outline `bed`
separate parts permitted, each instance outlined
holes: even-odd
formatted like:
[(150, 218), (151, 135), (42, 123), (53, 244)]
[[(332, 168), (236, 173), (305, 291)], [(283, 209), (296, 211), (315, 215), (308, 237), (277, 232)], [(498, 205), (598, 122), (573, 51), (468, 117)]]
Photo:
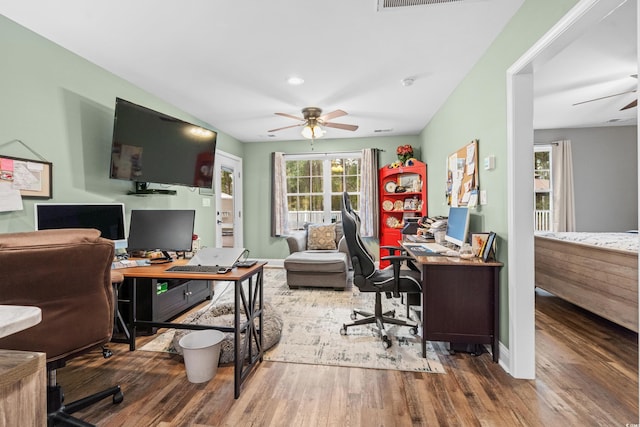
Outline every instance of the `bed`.
[(602, 233), (566, 232), (562, 233), (540, 232), (535, 234), (535, 285), (540, 288), (611, 321), (638, 333), (638, 234), (633, 232), (623, 233)]

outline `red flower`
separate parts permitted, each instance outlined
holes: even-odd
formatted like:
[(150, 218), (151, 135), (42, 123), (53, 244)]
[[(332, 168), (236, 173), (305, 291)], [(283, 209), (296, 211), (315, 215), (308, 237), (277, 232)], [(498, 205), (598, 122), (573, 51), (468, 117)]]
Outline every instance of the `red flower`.
[(413, 149), (411, 145), (405, 144), (407, 145), (402, 145), (397, 147), (397, 156), (402, 159), (405, 160), (409, 158), (413, 157)]

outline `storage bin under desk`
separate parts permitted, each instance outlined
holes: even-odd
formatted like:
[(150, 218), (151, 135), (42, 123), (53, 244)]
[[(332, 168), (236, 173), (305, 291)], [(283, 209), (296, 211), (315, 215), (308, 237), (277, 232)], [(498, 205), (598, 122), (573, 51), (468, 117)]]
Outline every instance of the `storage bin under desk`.
[[(158, 322), (167, 321), (197, 304), (211, 297), (213, 288), (210, 281), (203, 280), (138, 278), (136, 284), (137, 319)], [(125, 316), (125, 320), (129, 320), (129, 314), (133, 279), (127, 278), (120, 290), (119, 299), (120, 312)], [(155, 333), (157, 328), (147, 328), (147, 332)], [(145, 328), (137, 328), (144, 332)]]

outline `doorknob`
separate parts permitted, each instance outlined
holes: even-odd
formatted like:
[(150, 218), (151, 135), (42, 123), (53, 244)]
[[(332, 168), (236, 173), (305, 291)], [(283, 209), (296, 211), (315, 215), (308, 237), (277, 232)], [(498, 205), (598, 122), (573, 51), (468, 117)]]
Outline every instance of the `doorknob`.
[(223, 222), (220, 220), (215, 221), (218, 223), (216, 224), (220, 224)]

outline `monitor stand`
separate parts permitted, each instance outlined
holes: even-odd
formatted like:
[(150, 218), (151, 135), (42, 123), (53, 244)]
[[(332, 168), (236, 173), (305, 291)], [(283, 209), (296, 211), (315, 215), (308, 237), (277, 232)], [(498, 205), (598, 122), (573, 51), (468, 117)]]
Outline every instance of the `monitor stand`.
[(172, 195), (177, 194), (176, 190), (158, 189), (152, 189), (148, 188), (148, 182), (142, 182), (134, 181), (134, 190), (127, 193), (129, 195), (134, 195), (143, 196), (155, 194)]
[(154, 258), (150, 259), (150, 263), (153, 264), (161, 264), (173, 262), (174, 260), (171, 256), (167, 251), (162, 251), (163, 257), (161, 258)]

